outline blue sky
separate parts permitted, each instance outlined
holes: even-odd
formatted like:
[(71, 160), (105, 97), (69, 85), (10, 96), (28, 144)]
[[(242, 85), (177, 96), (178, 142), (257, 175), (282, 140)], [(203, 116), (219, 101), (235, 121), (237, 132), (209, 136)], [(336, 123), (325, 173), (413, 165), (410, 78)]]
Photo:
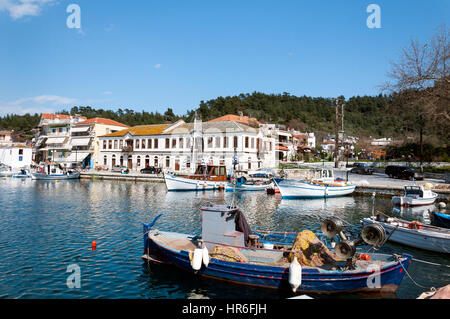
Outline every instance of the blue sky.
[[(390, 61), (397, 60), (401, 49), (413, 38), (425, 41), (435, 32), (440, 23), (450, 24), (450, 0), (408, 1), (353, 0), (349, 1), (281, 1), (252, 0), (166, 1), (72, 0), (68, 1), (46, 0), (0, 0), (0, 113), (51, 112), (69, 108), (75, 105), (84, 105), (115, 110), (119, 108), (164, 112), (169, 106), (179, 115), (198, 106), (201, 100), (256, 91), (271, 93), (332, 97), (336, 96), (375, 95), (379, 93), (378, 85), (385, 81)], [(81, 29), (69, 29), (66, 24), (68, 4), (77, 3), (81, 9)], [(381, 9), (381, 29), (369, 29), (366, 24), (368, 4), (377, 3)]]

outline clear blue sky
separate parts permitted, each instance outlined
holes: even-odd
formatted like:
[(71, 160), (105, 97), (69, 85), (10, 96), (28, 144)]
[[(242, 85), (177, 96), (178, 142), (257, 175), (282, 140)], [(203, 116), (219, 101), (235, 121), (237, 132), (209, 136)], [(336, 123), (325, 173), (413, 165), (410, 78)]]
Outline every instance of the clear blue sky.
[[(196, 108), (201, 100), (256, 91), (271, 93), (289, 92), (294, 95), (325, 96), (375, 95), (379, 93), (377, 86), (385, 81), (390, 61), (398, 58), (401, 49), (412, 38), (426, 41), (443, 21), (450, 26), (450, 0), (417, 1), (413, 0), (290, 1), (244, 0), (172, 1), (66, 0), (0, 0), (0, 114), (65, 110), (76, 104), (115, 110), (119, 108), (163, 112), (171, 106), (176, 114), (185, 114), (186, 110)], [(69, 29), (66, 25), (67, 5), (77, 3), (81, 9), (81, 29)], [(381, 7), (381, 29), (368, 29), (366, 7), (373, 2)]]

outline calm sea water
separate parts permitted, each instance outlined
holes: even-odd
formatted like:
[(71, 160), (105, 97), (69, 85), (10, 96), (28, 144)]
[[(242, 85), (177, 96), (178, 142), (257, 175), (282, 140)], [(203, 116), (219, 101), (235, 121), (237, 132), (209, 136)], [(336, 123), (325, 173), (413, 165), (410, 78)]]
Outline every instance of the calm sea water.
[[(142, 222), (148, 223), (159, 214), (163, 214), (157, 224), (156, 229), (190, 233), (200, 233), (201, 220), (200, 207), (210, 202), (230, 204), (232, 193), (216, 192), (204, 192), (168, 193), (164, 184), (115, 181), (37, 181), (13, 179), (0, 179), (0, 298), (161, 298), (165, 299), (182, 298), (285, 298), (291, 295), (263, 289), (250, 288), (197, 278), (174, 268), (144, 262), (140, 259), (143, 251), (142, 234)], [(352, 223), (358, 224), (361, 218), (370, 216), (373, 208), (373, 198), (360, 196), (321, 200), (282, 200), (277, 196), (269, 196), (262, 192), (247, 192), (237, 196), (238, 203), (253, 230), (269, 230), (300, 231), (306, 229), (317, 231), (320, 227), (321, 219), (331, 215), (339, 216)], [(427, 287), (440, 287), (450, 283), (450, 269), (443, 267), (414, 263), (410, 267), (410, 273), (416, 282)], [(441, 264), (450, 264), (450, 257), (435, 253), (418, 250), (389, 242), (381, 251), (391, 253), (411, 253), (414, 257)], [(376, 209), (411, 220), (428, 221), (423, 209), (392, 211), (390, 199), (376, 198), (374, 203)], [(418, 287), (406, 275), (396, 294), (388, 297), (399, 298), (415, 298), (425, 290)], [(77, 264), (81, 271), (81, 289), (68, 289), (66, 282), (71, 273), (66, 272), (68, 265)], [(333, 297), (355, 298), (368, 297), (363, 295), (345, 295)], [(97, 250), (91, 251), (91, 241), (97, 241)]]

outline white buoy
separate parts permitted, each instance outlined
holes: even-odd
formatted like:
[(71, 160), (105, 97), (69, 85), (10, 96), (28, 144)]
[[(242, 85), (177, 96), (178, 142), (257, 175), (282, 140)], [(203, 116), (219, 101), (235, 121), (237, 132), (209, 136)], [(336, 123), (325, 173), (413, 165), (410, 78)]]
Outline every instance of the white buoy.
[(208, 250), (206, 246), (204, 246), (202, 250), (202, 256), (203, 264), (206, 266), (204, 267), (208, 267), (209, 263), (209, 254)]
[(291, 263), (289, 269), (289, 283), (292, 288), (292, 291), (295, 293), (298, 288), (301, 284), (302, 280), (302, 268), (297, 259), (297, 257), (294, 257), (294, 259)]
[(203, 254), (203, 250), (198, 248), (194, 250), (193, 258), (191, 262), (192, 268), (196, 271), (200, 270), (202, 264)]

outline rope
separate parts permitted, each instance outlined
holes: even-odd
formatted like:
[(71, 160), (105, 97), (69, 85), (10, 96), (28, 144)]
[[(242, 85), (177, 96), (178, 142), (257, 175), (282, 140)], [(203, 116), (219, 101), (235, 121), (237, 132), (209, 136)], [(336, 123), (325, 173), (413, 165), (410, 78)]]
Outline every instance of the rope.
[(394, 256), (397, 260), (407, 275), (415, 285), (419, 287), (427, 290), (436, 291), (436, 288), (434, 287), (426, 287), (421, 285), (416, 282), (408, 272), (403, 265), (403, 264), (400, 260), (399, 256), (395, 254), (394, 255)]
[(420, 262), (427, 264), (438, 266), (440, 266), (450, 268), (450, 265), (446, 265), (442, 264), (434, 263), (426, 261), (413, 258), (412, 259), (413, 261)]

